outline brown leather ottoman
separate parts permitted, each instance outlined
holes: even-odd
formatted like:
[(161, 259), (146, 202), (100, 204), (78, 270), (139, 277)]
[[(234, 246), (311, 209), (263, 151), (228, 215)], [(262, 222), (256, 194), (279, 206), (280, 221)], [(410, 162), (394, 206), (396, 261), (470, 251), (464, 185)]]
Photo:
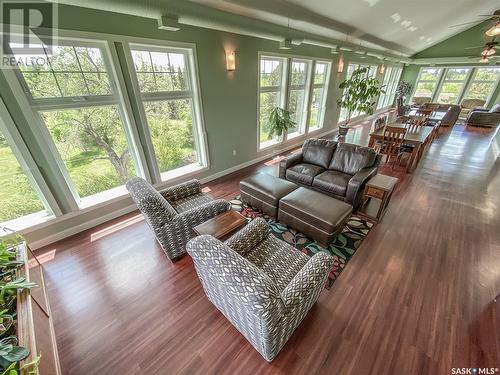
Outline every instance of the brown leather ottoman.
[(311, 237), (323, 247), (327, 247), (343, 229), (353, 210), (352, 206), (344, 202), (316, 191), (301, 187), (284, 197), (279, 201), (278, 221), (291, 227)]
[(253, 207), (260, 210), (271, 217), (276, 218), (278, 210), (278, 203), (281, 198), (298, 188), (298, 186), (291, 182), (274, 176), (263, 173), (259, 173), (243, 180), (240, 183), (241, 200)]

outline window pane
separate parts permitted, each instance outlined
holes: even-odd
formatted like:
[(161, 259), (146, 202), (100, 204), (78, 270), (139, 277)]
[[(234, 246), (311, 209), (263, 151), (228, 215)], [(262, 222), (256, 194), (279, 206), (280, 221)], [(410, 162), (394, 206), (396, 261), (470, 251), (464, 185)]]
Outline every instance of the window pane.
[(497, 68), (478, 68), (475, 75), (474, 80), (497, 81), (495, 80), (497, 80), (500, 73), (500, 68), (496, 67)]
[(186, 74), (185, 55), (180, 53), (164, 52), (153, 52), (132, 50), (132, 56), (137, 74), (139, 86), (141, 92), (172, 91), (184, 91), (189, 89), (187, 76)]
[(437, 83), (433, 82), (419, 82), (417, 85), (414, 96), (421, 97), (419, 96), (428, 97), (432, 97), (432, 94)]
[(260, 87), (278, 86), (281, 84), (282, 66), (282, 59), (272, 59), (262, 58), (260, 62)]
[(194, 143), (193, 132), (192, 107), (190, 100), (173, 100), (169, 101), (161, 101), (145, 102), (144, 107), (151, 136), (160, 172), (166, 172), (180, 167), (198, 162), (198, 158)]
[(477, 83), (472, 83), (469, 88), (467, 93), (464, 98), (471, 99), (478, 99), (487, 100), (493, 91), (495, 87), (495, 83), (491, 82), (488, 83), (484, 82), (481, 82)]
[(314, 84), (321, 84), (325, 83), (326, 77), (327, 68), (327, 64), (323, 63), (316, 63), (315, 67)]
[(293, 61), (291, 69), (292, 69), (291, 76), (291, 85), (303, 85), (306, 83), (307, 73), (307, 67), (308, 63), (304, 62)]
[(80, 96), (107, 95), (112, 94), (110, 82), (103, 59), (102, 52), (99, 48), (93, 48), (74, 46), (53, 46), (52, 56), (39, 56), (35, 61), (40, 62), (41, 65), (21, 66), (21, 70), (25, 81), (34, 99), (41, 98), (68, 97)]
[(422, 72), (419, 80), (422, 81), (437, 81), (441, 72), (441, 68), (425, 68), (421, 70), (423, 71)]
[(309, 130), (317, 129), (320, 125), (319, 120), (320, 122), (320, 115), (322, 110), (321, 105), (322, 107), (322, 97), (324, 90), (323, 88), (315, 88), (313, 91), (313, 95), (311, 101), (310, 115), (309, 124)]
[(303, 133), (304, 129), (305, 117), (305, 90), (290, 90), (289, 106), (289, 110), (292, 114), (292, 117), (296, 124), (294, 127), (289, 128), (288, 133), (289, 134), (296, 132)]
[(265, 142), (269, 140), (269, 133), (268, 120), (270, 115), (272, 111), (275, 107), (279, 106), (279, 92), (267, 92), (260, 94), (260, 108), (259, 112), (260, 134), (260, 141), (261, 143)]
[(0, 178), (1, 182), (0, 187), (0, 223), (19, 218), (36, 212), (45, 211), (44, 205), (32, 187), (27, 177), (24, 173), (14, 154), (0, 131)]
[(445, 78), (445, 80), (457, 80), (461, 81), (465, 80), (470, 69), (464, 68), (454, 68), (452, 69), (448, 69)]
[(457, 103), (459, 94), (461, 90), (463, 83), (445, 82), (444, 82), (441, 89), (438, 99), (438, 103), (439, 102), (447, 104), (453, 104)]
[(80, 197), (85, 197), (123, 185), (129, 178), (136, 175), (135, 168), (127, 143), (117, 105), (42, 112), (41, 114), (65, 165), (69, 175)]

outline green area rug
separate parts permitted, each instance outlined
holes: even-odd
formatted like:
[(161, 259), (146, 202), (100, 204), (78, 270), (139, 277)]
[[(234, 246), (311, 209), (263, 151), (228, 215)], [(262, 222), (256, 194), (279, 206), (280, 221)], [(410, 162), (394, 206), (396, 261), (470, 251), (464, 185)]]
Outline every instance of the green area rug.
[(242, 202), (239, 196), (231, 201), (232, 208), (239, 212), (249, 220), (252, 220), (258, 217), (263, 217), (268, 223), (273, 234), (278, 238), (290, 244), (307, 255), (312, 256), (316, 253), (322, 251), (326, 252), (335, 258), (334, 265), (330, 273), (326, 288), (329, 289), (346, 265), (349, 260), (360, 246), (362, 242), (373, 226), (373, 224), (355, 215), (351, 216), (346, 226), (328, 248), (322, 247), (313, 240), (305, 235), (287, 226), (282, 224), (268, 216)]

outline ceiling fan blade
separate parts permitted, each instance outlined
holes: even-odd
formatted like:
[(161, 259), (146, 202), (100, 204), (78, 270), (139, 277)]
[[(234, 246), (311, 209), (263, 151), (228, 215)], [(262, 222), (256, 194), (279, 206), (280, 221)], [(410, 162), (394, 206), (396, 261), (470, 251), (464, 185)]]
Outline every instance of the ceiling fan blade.
[(475, 46), (463, 48), (466, 49), (473, 49), (482, 48), (486, 47), (483, 45), (479, 45), (481, 46)]
[(452, 25), (448, 27), (450, 28), (457, 27), (461, 26), (475, 23), (479, 23), (481, 21), (472, 21), (468, 22), (459, 24)]

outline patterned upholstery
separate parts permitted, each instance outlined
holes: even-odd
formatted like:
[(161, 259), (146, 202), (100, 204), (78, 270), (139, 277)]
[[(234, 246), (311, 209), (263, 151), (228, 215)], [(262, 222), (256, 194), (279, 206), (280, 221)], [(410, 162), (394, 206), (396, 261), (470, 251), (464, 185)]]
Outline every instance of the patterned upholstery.
[(189, 241), (186, 247), (194, 262), (196, 270), (208, 298), (246, 338), (267, 361), (273, 360), (305, 316), (317, 299), (324, 286), (333, 263), (333, 257), (323, 252), (317, 253), (311, 258), (271, 235), (264, 219), (257, 218), (224, 243), (208, 235), (199, 236)]
[(150, 184), (141, 178), (137, 177), (128, 181), (126, 186), (130, 193), (132, 198), (144, 216), (146, 221), (151, 228), (167, 256), (171, 259), (177, 258), (186, 252), (185, 245), (193, 235), (192, 228), (223, 212), (230, 210), (230, 203), (224, 200), (214, 200), (201, 192), (200, 182), (194, 180), (167, 188), (159, 192)]

